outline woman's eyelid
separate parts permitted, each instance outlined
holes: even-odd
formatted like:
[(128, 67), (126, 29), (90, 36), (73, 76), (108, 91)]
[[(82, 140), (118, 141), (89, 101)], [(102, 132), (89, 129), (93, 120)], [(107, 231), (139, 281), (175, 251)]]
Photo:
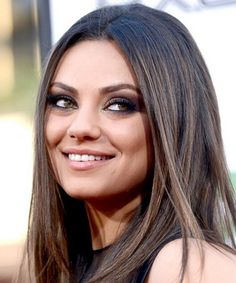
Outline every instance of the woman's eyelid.
[[(131, 96), (123, 95), (119, 94), (119, 95), (112, 96), (107, 99), (104, 105), (104, 110), (109, 110), (113, 112), (131, 112), (139, 110), (139, 107), (138, 98), (133, 95)], [(122, 111), (111, 109), (115, 106), (113, 105), (122, 105), (126, 107), (127, 109)]]
[[(59, 92), (50, 92), (47, 97), (48, 104), (59, 109), (76, 109), (78, 108), (78, 104), (76, 100), (70, 95)], [(66, 106), (61, 106), (64, 105)], [(63, 101), (65, 102), (62, 102)]]
[(61, 89), (57, 87), (51, 87), (49, 90), (48, 95), (51, 96), (57, 97), (60, 98), (60, 97), (63, 98), (68, 99), (77, 103), (77, 96), (73, 93), (63, 89)]
[(68, 90), (61, 89), (57, 87), (52, 87), (49, 89), (49, 93), (50, 95), (61, 96), (59, 95), (66, 97), (68, 97), (75, 100), (77, 99), (77, 96), (72, 92), (66, 91)]
[(137, 103), (140, 99), (139, 95), (134, 91), (129, 91), (129, 90), (127, 91), (120, 91), (112, 93), (110, 93), (107, 97), (107, 101), (118, 99), (122, 100), (126, 100), (127, 102), (131, 101), (129, 102)]
[(137, 104), (137, 102), (138, 100), (134, 98), (125, 96), (126, 95), (122, 95), (116, 96), (118, 95), (114, 96), (113, 96), (106, 100), (105, 106), (106, 105), (108, 105), (114, 103), (122, 103), (133, 104)]

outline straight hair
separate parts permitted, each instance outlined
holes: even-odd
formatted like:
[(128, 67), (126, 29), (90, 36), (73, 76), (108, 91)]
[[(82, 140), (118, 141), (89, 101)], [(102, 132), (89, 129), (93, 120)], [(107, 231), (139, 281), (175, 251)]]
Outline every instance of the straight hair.
[(221, 134), (219, 112), (214, 88), (207, 68), (197, 45), (184, 25), (171, 15), (139, 4), (130, 5), (108, 6), (89, 13), (74, 24), (61, 38), (50, 53), (42, 79), (37, 101), (35, 120), (35, 153), (33, 187), (27, 245), (30, 267), (33, 271), (31, 279), (38, 283), (61, 282), (82, 282), (93, 258), (89, 225), (83, 201), (73, 199), (66, 194), (57, 182), (47, 150), (45, 139), (47, 96), (54, 74), (63, 55), (74, 45), (86, 40), (108, 40), (115, 43), (128, 61), (135, 75), (142, 94), (151, 130), (154, 155), (154, 162), (149, 183), (144, 189), (144, 196), (141, 204), (119, 240), (109, 247), (107, 252), (108, 256), (104, 258), (98, 268), (86, 282), (136, 282), (138, 270), (146, 262), (154, 259), (154, 251), (161, 249), (167, 240), (177, 236), (183, 239), (181, 280), (182, 282), (188, 258), (188, 238), (199, 240), (201, 250), (201, 240), (221, 247), (235, 254), (236, 245), (234, 236), (236, 224), (235, 195), (230, 179), (225, 159)]

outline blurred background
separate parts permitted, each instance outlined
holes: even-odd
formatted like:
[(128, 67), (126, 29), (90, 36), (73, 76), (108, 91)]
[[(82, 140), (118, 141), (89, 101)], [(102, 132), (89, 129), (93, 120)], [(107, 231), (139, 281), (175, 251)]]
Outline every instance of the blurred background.
[[(0, 5), (1, 16), (0, 23), (0, 161), (0, 283), (9, 283), (15, 275), (21, 256), (26, 233), (31, 190), (33, 157), (33, 118), (34, 106), (40, 75), (42, 62), (50, 48), (68, 27), (81, 16), (98, 7), (111, 4), (124, 4), (132, 1), (98, 0), (89, 0), (85, 1), (71, 0), (64, 1), (52, 0), (1, 0)], [(210, 71), (217, 93), (221, 115), (223, 136), (226, 152), (226, 156), (234, 185), (236, 188), (236, 132), (235, 128), (236, 116), (235, 110), (236, 102), (236, 87), (235, 80), (236, 58), (236, 36), (235, 32), (236, 22), (236, 1), (232, 0), (194, 0), (190, 1), (178, 0), (144, 0), (135, 2), (143, 3), (152, 7), (162, 9), (177, 17), (187, 26), (199, 45)]]
[(40, 72), (38, 50), (38, 38), (36, 28), (36, 14), (35, 3), (30, 0), (0, 0), (0, 7), (1, 14), (0, 19), (0, 136), (1, 134), (0, 143), (0, 282), (9, 283), (14, 275), (21, 256), (22, 244), (25, 238), (30, 198), (30, 194), (32, 175), (32, 121), (34, 104)]

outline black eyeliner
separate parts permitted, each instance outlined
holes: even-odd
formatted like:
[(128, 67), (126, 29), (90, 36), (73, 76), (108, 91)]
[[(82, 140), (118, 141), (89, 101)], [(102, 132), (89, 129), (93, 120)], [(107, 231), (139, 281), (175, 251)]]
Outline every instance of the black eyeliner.
[(65, 108), (63, 107), (58, 106), (57, 103), (59, 100), (63, 100), (71, 102), (73, 105), (77, 105), (77, 104), (74, 99), (70, 96), (62, 94), (53, 94), (49, 93), (47, 96), (47, 104), (50, 106), (61, 109), (66, 109), (66, 106)]
[[(120, 113), (129, 113), (137, 110), (137, 105), (129, 99), (124, 97), (117, 97), (113, 98), (112, 98), (106, 103), (105, 107), (107, 111), (115, 112)], [(108, 108), (114, 104), (120, 104), (126, 106), (127, 106), (128, 109), (126, 110), (109, 110)]]

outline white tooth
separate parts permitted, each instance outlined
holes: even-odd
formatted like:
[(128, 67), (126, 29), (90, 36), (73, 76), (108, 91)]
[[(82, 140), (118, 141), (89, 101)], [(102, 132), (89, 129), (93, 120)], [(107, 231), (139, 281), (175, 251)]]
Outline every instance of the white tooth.
[(89, 155), (89, 161), (94, 161), (95, 160), (95, 156), (91, 155)]
[(108, 158), (105, 156), (99, 156), (84, 154), (80, 155), (82, 154), (69, 154), (68, 156), (70, 160), (79, 162), (94, 161), (106, 160)]
[(70, 160), (75, 161), (79, 161), (81, 158), (82, 157), (78, 154), (69, 154), (69, 156), (68, 156)]
[(75, 161), (81, 161), (81, 155), (79, 154), (75, 154)]
[(88, 161), (88, 155), (87, 154), (83, 154), (81, 157), (81, 161)]
[(68, 156), (70, 160), (74, 160), (74, 154), (69, 154)]

